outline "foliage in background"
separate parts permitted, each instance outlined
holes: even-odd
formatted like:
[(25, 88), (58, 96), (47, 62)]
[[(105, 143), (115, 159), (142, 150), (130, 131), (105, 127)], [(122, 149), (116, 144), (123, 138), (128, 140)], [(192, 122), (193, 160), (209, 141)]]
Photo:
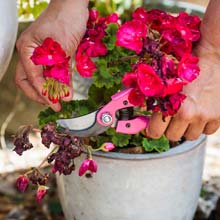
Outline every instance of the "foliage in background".
[(49, 0), (17, 0), (18, 8), (18, 15), (20, 20), (32, 20), (38, 17), (41, 13), (47, 6), (49, 2)]
[[(95, 8), (99, 10), (101, 15), (105, 15), (110, 14), (116, 11), (120, 14), (124, 13), (124, 17), (126, 20), (126, 15), (132, 14), (128, 12), (134, 11), (133, 10), (137, 7), (143, 5), (143, 0), (125, 0), (127, 1), (121, 0), (91, 0), (89, 6), (91, 8)], [(18, 15), (20, 20), (30, 20), (36, 19), (47, 6), (50, 0), (17, 0), (18, 8)]]

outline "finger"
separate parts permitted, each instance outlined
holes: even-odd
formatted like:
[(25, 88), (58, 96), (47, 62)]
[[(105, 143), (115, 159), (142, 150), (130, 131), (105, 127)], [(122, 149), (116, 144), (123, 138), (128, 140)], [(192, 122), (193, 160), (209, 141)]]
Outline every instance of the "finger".
[[(26, 50), (20, 51), (21, 58), (21, 62), (24, 68), (24, 70), (31, 85), (35, 88), (39, 95), (43, 94), (42, 93), (43, 87), (44, 82), (45, 84), (45, 80), (43, 76), (43, 72), (42, 67), (38, 66), (34, 64), (33, 63), (30, 58), (33, 52), (34, 48), (33, 49), (32, 51), (31, 49), (27, 51)], [(54, 111), (60, 111), (61, 107), (60, 103), (52, 103), (47, 96), (42, 96), (42, 97), (50, 106)]]
[(215, 133), (218, 129), (220, 125), (220, 122), (216, 120), (214, 121), (208, 122), (205, 127), (203, 131), (203, 133), (209, 135)]
[(172, 118), (165, 132), (166, 137), (170, 140), (173, 141), (179, 141), (184, 134), (188, 127), (189, 123), (185, 120), (184, 120), (177, 116), (176, 116)]
[(31, 99), (42, 104), (47, 104), (47, 103), (36, 91), (31, 85), (27, 79), (27, 77), (20, 62), (18, 62), (16, 69), (15, 81), (17, 86)]
[(206, 125), (206, 123), (204, 122), (198, 121), (195, 123), (193, 123), (189, 125), (184, 135), (184, 136), (186, 139), (187, 140), (195, 140), (202, 134), (204, 129)]
[(164, 120), (163, 117), (161, 113), (155, 113), (151, 116), (150, 121), (148, 127), (146, 130), (146, 136), (157, 139), (158, 138), (160, 138), (164, 133), (170, 121), (170, 117), (166, 117)]

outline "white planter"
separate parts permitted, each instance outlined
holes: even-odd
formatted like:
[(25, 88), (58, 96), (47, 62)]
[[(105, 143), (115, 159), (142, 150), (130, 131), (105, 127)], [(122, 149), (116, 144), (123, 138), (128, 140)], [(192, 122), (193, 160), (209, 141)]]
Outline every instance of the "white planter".
[(0, 0), (0, 81), (3, 76), (5, 72), (6, 71), (11, 58), (14, 47), (15, 42), (17, 33), (18, 22), (17, 21), (17, 1), (15, 0)]
[[(162, 154), (144, 154), (137, 155), (117, 153), (98, 153), (94, 158), (98, 164), (98, 172), (91, 178), (79, 177), (77, 171), (70, 176), (61, 176), (57, 177), (59, 194), (64, 212), (67, 220), (135, 220), (192, 220), (196, 208), (201, 187), (205, 148), (205, 136), (201, 136), (198, 140), (191, 142), (186, 142)], [(76, 167), (79, 167), (85, 156), (84, 155), (76, 160)]]

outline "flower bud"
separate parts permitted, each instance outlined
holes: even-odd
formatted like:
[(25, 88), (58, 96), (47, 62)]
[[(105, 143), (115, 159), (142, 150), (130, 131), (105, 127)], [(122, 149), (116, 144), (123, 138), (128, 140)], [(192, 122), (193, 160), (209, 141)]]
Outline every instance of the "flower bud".
[(36, 200), (39, 204), (45, 196), (47, 191), (47, 187), (42, 185), (39, 185), (36, 196)]
[(114, 144), (110, 142), (108, 142), (104, 143), (101, 147), (101, 151), (102, 150), (106, 152), (108, 152), (114, 149), (115, 148)]
[(19, 177), (16, 182), (16, 186), (19, 191), (23, 193), (24, 193), (27, 187), (29, 182), (29, 178), (25, 175), (23, 175)]
[(97, 164), (95, 160), (91, 159), (87, 159), (83, 161), (79, 169), (78, 175), (81, 176), (83, 176), (86, 172), (87, 171), (89, 170), (90, 171), (93, 173), (97, 172)]

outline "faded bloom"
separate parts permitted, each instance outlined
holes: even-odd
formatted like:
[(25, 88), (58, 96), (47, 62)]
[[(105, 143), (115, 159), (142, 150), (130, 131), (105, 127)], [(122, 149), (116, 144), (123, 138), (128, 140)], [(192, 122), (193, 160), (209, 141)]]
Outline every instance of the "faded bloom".
[(83, 176), (86, 172), (87, 171), (91, 171), (89, 172), (96, 173), (97, 171), (97, 164), (95, 160), (91, 159), (85, 159), (82, 163), (79, 169), (78, 175), (81, 176)]
[(38, 188), (36, 196), (36, 200), (39, 204), (45, 196), (47, 191), (47, 187), (43, 185), (39, 185)]
[(32, 126), (22, 126), (17, 133), (14, 138), (14, 142), (13, 143), (15, 147), (13, 150), (14, 151), (19, 155), (21, 156), (23, 153), (23, 152), (32, 148), (33, 148), (33, 146), (31, 142), (30, 144), (29, 137), (30, 133), (32, 130)]
[(29, 178), (25, 175), (23, 175), (19, 177), (16, 182), (16, 187), (20, 192), (24, 193), (27, 188), (29, 182)]

